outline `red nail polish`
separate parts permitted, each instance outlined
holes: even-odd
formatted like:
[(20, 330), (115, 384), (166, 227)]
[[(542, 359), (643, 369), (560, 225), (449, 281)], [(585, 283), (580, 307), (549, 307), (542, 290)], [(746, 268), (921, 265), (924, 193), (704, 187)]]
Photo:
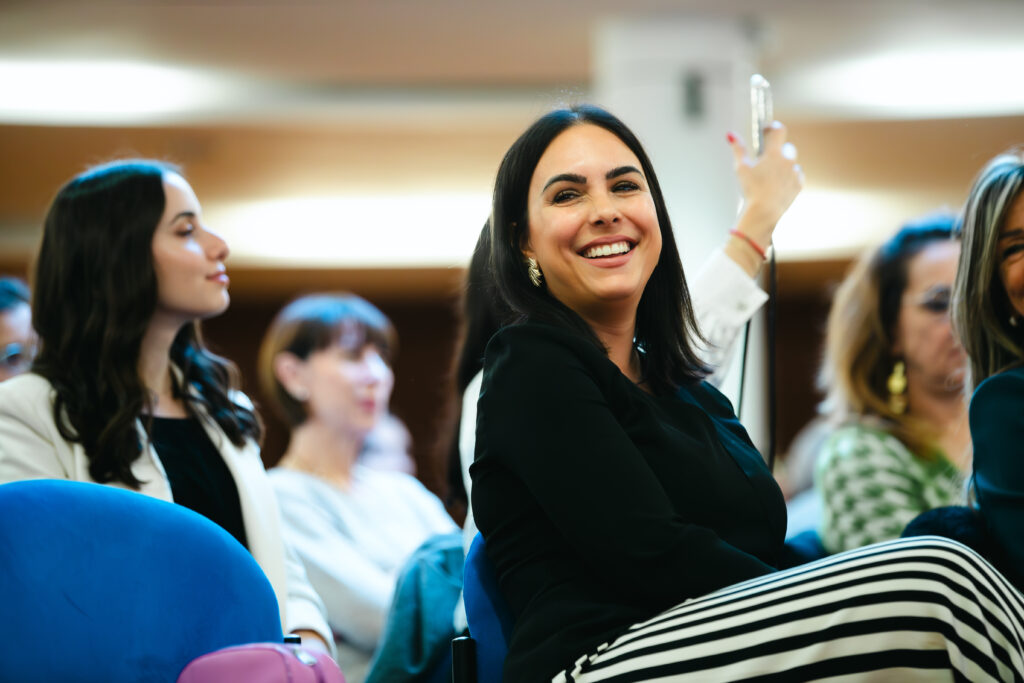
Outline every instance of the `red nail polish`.
[(735, 143), (736, 139), (733, 133), (732, 132), (728, 132), (726, 138), (727, 136), (727, 141), (731, 144)]

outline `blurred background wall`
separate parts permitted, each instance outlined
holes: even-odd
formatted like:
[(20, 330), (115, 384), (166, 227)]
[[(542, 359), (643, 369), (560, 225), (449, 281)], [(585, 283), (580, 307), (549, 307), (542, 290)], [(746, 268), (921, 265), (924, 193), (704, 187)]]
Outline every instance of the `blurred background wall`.
[[(807, 175), (807, 188), (778, 229), (777, 447), (782, 451), (815, 409), (813, 381), (830, 294), (852, 256), (911, 217), (942, 206), (957, 209), (982, 162), (1011, 144), (1024, 142), (1024, 40), (1024, 3), (1011, 0), (906, 1), (700, 0), (429, 0), (251, 0), (88, 2), (0, 2), (0, 272), (27, 275), (48, 202), (62, 182), (91, 164), (121, 156), (155, 156), (180, 163), (203, 204), (208, 222), (229, 239), (232, 306), (205, 327), (214, 348), (240, 363), (247, 391), (259, 400), (253, 365), (263, 329), (280, 306), (298, 293), (329, 289), (354, 291), (379, 305), (394, 321), (401, 336), (392, 409), (410, 428), (420, 477), (442, 493), (444, 463), (436, 445), (444, 430), (460, 277), (487, 212), (494, 173), (505, 149), (534, 118), (557, 104), (609, 99), (609, 72), (627, 87), (618, 111), (654, 111), (661, 127), (622, 114), (648, 144), (660, 172), (665, 163), (695, 175), (717, 172), (730, 214), (737, 200), (724, 133), (747, 130), (746, 111), (738, 105), (716, 113), (685, 146), (659, 144), (665, 129), (693, 114), (694, 69), (713, 85), (719, 62), (728, 65), (725, 95), (712, 90), (697, 96), (738, 100), (747, 68), (764, 73), (775, 86), (775, 116), (787, 124)], [(675, 218), (683, 249), (724, 239), (729, 224), (692, 226)], [(267, 414), (269, 428), (264, 458), (272, 464), (285, 448), (281, 426)], [(693, 42), (704, 27), (727, 28), (739, 47)], [(674, 216), (688, 210), (684, 192), (672, 207)], [(658, 85), (628, 90), (659, 73)]]

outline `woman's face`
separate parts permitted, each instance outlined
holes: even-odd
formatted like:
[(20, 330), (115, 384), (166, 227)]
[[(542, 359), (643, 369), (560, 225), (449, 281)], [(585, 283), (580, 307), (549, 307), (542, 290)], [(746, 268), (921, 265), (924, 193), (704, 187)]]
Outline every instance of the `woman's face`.
[(158, 288), (157, 313), (171, 318), (180, 323), (216, 316), (226, 310), (229, 302), (228, 283), (224, 262), (229, 252), (226, 242), (203, 224), (200, 205), (191, 187), (180, 175), (166, 172), (163, 182), (165, 198), (165, 210), (153, 235), (152, 252)]
[(1020, 192), (1010, 207), (1000, 231), (997, 248), (1000, 278), (1011, 305), (1017, 316), (1024, 316), (1024, 192)]
[(394, 381), (393, 372), (377, 347), (367, 343), (358, 348), (348, 348), (339, 344), (334, 344), (309, 355), (300, 368), (299, 379), (308, 398), (306, 403), (310, 418), (326, 423), (339, 433), (361, 440), (376, 424), (387, 408)]
[(907, 262), (907, 284), (903, 294), (892, 353), (904, 359), (909, 384), (919, 383), (938, 392), (959, 391), (963, 385), (966, 357), (963, 349), (954, 336), (949, 315), (950, 298), (960, 252), (960, 242), (953, 240), (943, 240), (930, 243)]
[(0, 313), (0, 382), (27, 371), (33, 358), (36, 341), (36, 336), (32, 327), (30, 306), (26, 303), (18, 303)]
[(616, 135), (596, 125), (583, 124), (570, 127), (555, 138), (541, 157), (532, 175), (528, 198), (529, 241), (524, 247), (524, 254), (537, 260), (551, 295), (588, 320), (605, 317), (613, 308), (630, 307), (634, 314), (644, 289), (660, 257), (662, 240), (654, 202), (637, 157)]

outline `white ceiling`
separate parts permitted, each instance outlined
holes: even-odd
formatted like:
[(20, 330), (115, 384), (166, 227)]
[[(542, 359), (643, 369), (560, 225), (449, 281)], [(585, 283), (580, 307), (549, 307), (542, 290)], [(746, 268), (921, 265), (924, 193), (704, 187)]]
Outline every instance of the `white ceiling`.
[[(269, 117), (326, 121), (389, 120), (399, 124), (411, 109), (425, 119), (489, 112), (517, 117), (517, 110), (565, 89), (586, 92), (590, 82), (591, 37), (598, 22), (613, 16), (686, 15), (735, 18), (750, 27), (765, 72), (774, 83), (779, 118), (911, 118), (1024, 114), (1024, 90), (1019, 84), (1024, 68), (1024, 3), (1019, 0), (628, 0), (228, 0), (85, 2), (0, 2), (0, 84), (8, 95), (0, 100), (0, 121), (11, 123), (96, 123), (72, 114), (43, 117), (28, 105), (41, 96), (44, 109), (58, 99), (85, 102), (91, 91), (114, 103), (119, 93), (106, 75), (71, 71), (64, 59), (82, 67), (94, 62), (142, 63), (193, 71), (177, 87), (191, 94), (209, 91), (203, 103), (165, 114), (169, 122)], [(56, 61), (58, 73), (18, 71), (28, 65)], [(16, 78), (28, 72), (30, 95), (18, 97)], [(171, 100), (181, 93), (162, 92), (151, 96)], [(125, 89), (138, 100), (137, 86), (125, 83)]]
[[(360, 135), (367, 131), (476, 128), (513, 136), (530, 118), (565, 95), (586, 96), (592, 86), (593, 37), (604, 20), (626, 17), (706, 17), (735, 20), (749, 30), (761, 70), (773, 82), (777, 118), (818, 125), (819, 135), (835, 141), (834, 122), (862, 130), (865, 122), (940, 118), (1014, 121), (1024, 115), (1024, 0), (375, 0), (0, 0), (0, 124), (147, 126), (253, 122), (330, 128), (332, 133)], [(812, 253), (850, 252), (874, 236), (865, 224), (885, 230), (919, 208), (960, 201), (948, 187), (890, 187), (873, 178), (856, 185), (843, 176), (835, 186), (851, 192), (837, 196), (829, 184), (806, 191), (790, 214), (833, 242), (820, 245), (791, 230)], [(273, 216), (267, 235), (285, 216), (317, 232), (322, 214), (362, 215), (363, 199), (345, 196), (295, 200), (281, 188), (236, 206), (210, 202), (207, 213), (223, 226), (237, 225), (239, 247), (255, 241), (254, 216)], [(436, 254), (437, 240), (414, 244), (408, 263), (463, 264), (474, 240), (479, 217), (486, 214), (491, 165), (478, 181), (452, 187), (446, 208), (433, 211), (465, 227), (455, 251)], [(359, 265), (395, 262), (394, 244), (413, 244), (408, 235), (365, 244), (347, 243), (318, 257), (334, 266), (358, 254)], [(39, 228), (22, 213), (0, 226), (0, 249), (28, 250)], [(397, 226), (416, 224), (400, 211), (406, 202), (423, 211), (414, 187), (386, 201), (394, 215), (383, 221), (370, 209), (365, 221)], [(849, 217), (850, 225), (824, 234), (814, 226), (829, 212)], [(260, 262), (259, 245), (235, 251), (243, 259)], [(904, 154), (922, 157), (922, 148), (903, 141)], [(886, 139), (878, 154), (902, 143)], [(966, 177), (981, 161), (970, 158)], [(846, 153), (867, 152), (855, 143)], [(818, 158), (818, 179), (827, 164)], [(310, 254), (293, 256), (311, 263)]]

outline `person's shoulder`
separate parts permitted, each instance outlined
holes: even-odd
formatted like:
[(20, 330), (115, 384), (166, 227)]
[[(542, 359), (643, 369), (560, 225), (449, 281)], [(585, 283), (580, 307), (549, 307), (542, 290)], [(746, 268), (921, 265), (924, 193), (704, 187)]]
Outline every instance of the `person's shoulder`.
[(267, 475), (274, 489), (280, 493), (286, 492), (289, 493), (300, 492), (304, 495), (314, 487), (316, 480), (311, 476), (287, 467), (277, 466), (267, 469)]
[(335, 493), (336, 489), (313, 475), (286, 467), (277, 466), (267, 470), (267, 475), (278, 503), (282, 510), (294, 512), (298, 511), (330, 507), (329, 502), (336, 497)]
[(544, 323), (526, 322), (506, 327), (493, 336), (485, 352), (482, 396), (487, 394), (489, 389), (503, 387), (499, 394), (519, 400), (524, 394), (536, 397), (538, 393), (551, 389), (562, 390), (580, 380), (606, 385), (614, 382), (618, 369), (611, 363), (606, 354), (582, 334)]
[(15, 395), (26, 397), (36, 397), (41, 395), (48, 396), (53, 387), (49, 380), (37, 374), (29, 372), (17, 376), (0, 383), (0, 395), (6, 396)]
[(353, 474), (365, 482), (371, 484), (375, 487), (390, 490), (400, 489), (404, 491), (417, 493), (429, 491), (420, 481), (417, 477), (404, 471), (372, 467), (361, 463), (356, 463), (353, 467)]
[(713, 414), (736, 418), (735, 412), (728, 397), (707, 380), (698, 380), (681, 385), (677, 390), (677, 395), (688, 392), (706, 410)]
[(1024, 386), (1024, 366), (1018, 366), (988, 377), (977, 386), (974, 393), (974, 398), (983, 397), (994, 394), (1001, 394), (1022, 395), (1021, 390)]
[(577, 332), (550, 324), (535, 322), (524, 322), (507, 326), (498, 331), (490, 340), (485, 353), (485, 366), (499, 360), (503, 362), (516, 364), (527, 363), (532, 367), (555, 367), (562, 366), (570, 359), (577, 359), (589, 364), (607, 362), (607, 357), (593, 342)]
[(555, 325), (532, 321), (526, 321), (505, 326), (492, 336), (488, 346), (513, 344), (522, 345), (557, 346), (565, 346), (573, 348), (592, 346), (588, 341), (578, 333)]
[(426, 502), (431, 504), (439, 499), (415, 476), (403, 471), (370, 467), (357, 462), (353, 467), (353, 476), (361, 480), (362, 488), (375, 491), (375, 496), (383, 500), (392, 499), (398, 505), (418, 506)]
[(53, 387), (48, 379), (33, 373), (26, 373), (0, 383), (0, 414), (15, 415), (36, 411), (40, 406), (44, 406), (48, 411), (52, 405), (53, 397)]
[(977, 460), (979, 448), (986, 451), (992, 444), (1000, 447), (1018, 438), (1022, 432), (1022, 421), (1019, 419), (1024, 402), (1024, 367), (1015, 367), (988, 377), (976, 387), (969, 404), (969, 422)]
[(880, 439), (885, 440), (895, 438), (884, 426), (865, 419), (854, 419), (841, 423), (834, 428), (833, 434), (839, 438), (852, 439)]
[(838, 425), (826, 439), (822, 451), (823, 457), (826, 461), (831, 458), (858, 459), (883, 455), (904, 459), (911, 457), (910, 451), (897, 437), (880, 425), (864, 420), (853, 420)]

